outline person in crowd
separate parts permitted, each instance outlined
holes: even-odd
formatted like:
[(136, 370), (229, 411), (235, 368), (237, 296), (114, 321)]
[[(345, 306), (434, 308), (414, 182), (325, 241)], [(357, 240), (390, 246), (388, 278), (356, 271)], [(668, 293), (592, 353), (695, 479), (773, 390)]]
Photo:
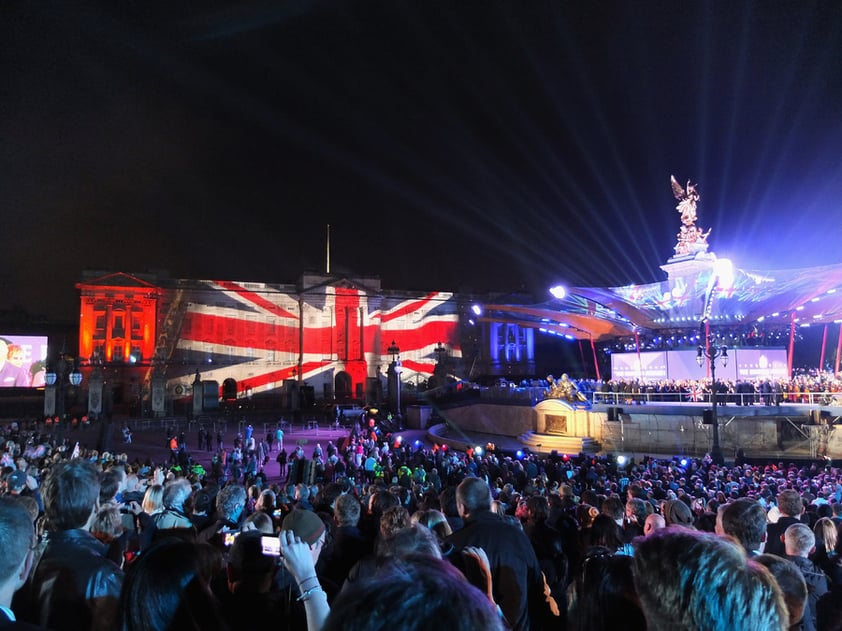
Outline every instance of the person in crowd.
[(679, 526), (687, 528), (694, 528), (694, 517), (691, 509), (682, 499), (673, 499), (668, 501), (664, 505), (663, 516), (667, 526)]
[(324, 575), (336, 585), (342, 585), (346, 579), (352, 567), (361, 559), (373, 552), (373, 542), (363, 535), (358, 526), (362, 510), (361, 502), (352, 494), (341, 495), (335, 500), (333, 510), (334, 527), (332, 544), (326, 552), (323, 564)]
[(97, 469), (90, 463), (79, 459), (54, 464), (43, 485), (43, 493), (47, 526), (46, 544), (27, 584), (19, 593), (21, 618), (58, 631), (113, 630), (117, 623), (119, 614), (118, 601), (124, 574), (115, 563), (105, 557), (107, 547), (96, 539), (88, 530), (96, 514), (100, 487)]
[(479, 629), (490, 631), (502, 631), (506, 628), (494, 607), (483, 592), (472, 585), (449, 563), (428, 555), (400, 559), (370, 579), (359, 582), (336, 599), (322, 629), (328, 631), (422, 631), (445, 626), (449, 631), (472, 631)]
[(754, 561), (766, 567), (774, 577), (782, 592), (788, 613), (788, 628), (793, 631), (801, 631), (802, 627), (801, 622), (803, 618), (808, 596), (807, 585), (801, 572), (793, 562), (776, 555), (764, 553), (753, 557)]
[(567, 616), (567, 631), (612, 631), (621, 628), (628, 631), (646, 631), (646, 622), (638, 601), (633, 579), (631, 557), (626, 555), (615, 555), (606, 552), (587, 556), (574, 582), (571, 583)]
[(777, 496), (777, 508), (780, 515), (776, 522), (767, 525), (767, 540), (763, 552), (785, 556), (784, 533), (789, 526), (800, 522), (800, 518), (804, 511), (804, 505), (800, 493), (793, 489), (783, 489)]
[[(506, 623), (516, 631), (529, 629), (533, 625), (544, 624), (546, 619), (553, 614), (545, 593), (545, 585), (537, 557), (527, 536), (521, 531), (509, 525), (490, 511), (492, 499), (490, 489), (485, 481), (479, 478), (467, 477), (457, 486), (456, 499), (458, 512), (465, 524), (463, 528), (454, 532), (447, 540), (458, 550), (471, 546), (483, 549), (488, 557), (491, 569), (494, 601), (499, 605)], [(461, 555), (451, 555), (454, 560), (461, 559)]]
[(3, 553), (0, 557), (0, 629), (15, 629), (24, 631), (42, 628), (18, 620), (12, 608), (13, 595), (26, 581), (30, 571), (32, 562), (31, 549), (36, 541), (33, 520), (21, 502), (12, 497), (0, 497), (0, 539), (3, 543)]
[(142, 553), (131, 565), (126, 576), (120, 598), (123, 631), (227, 631), (235, 627), (229, 627), (221, 614), (221, 607), (209, 587), (209, 576), (202, 562), (205, 557), (199, 550), (205, 545), (174, 538), (164, 538)]
[(643, 536), (647, 536), (656, 531), (666, 527), (666, 524), (663, 516), (657, 513), (652, 513), (646, 517), (643, 529)]
[(730, 503), (720, 506), (717, 512), (717, 518), (715, 532), (720, 535), (727, 535), (733, 537), (744, 549), (750, 558), (759, 554), (766, 539), (767, 522), (766, 517), (766, 512), (757, 501), (749, 498), (740, 498)]
[(679, 527), (667, 527), (637, 541), (633, 562), (634, 583), (646, 620), (648, 631), (734, 631), (758, 631), (785, 630), (788, 625), (789, 615), (780, 589), (770, 572), (764, 567), (748, 560), (741, 546), (720, 536)]
[(446, 540), (453, 532), (445, 516), (441, 511), (434, 509), (426, 509), (417, 511), (411, 515), (410, 520), (411, 525), (420, 524), (427, 527), (437, 538), (443, 559), (453, 552), (453, 546)]
[(153, 519), (157, 531), (153, 538), (176, 535), (194, 539), (196, 533), (193, 523), (187, 513), (186, 503), (192, 493), (192, 488), (188, 480), (184, 478), (176, 478), (165, 485), (163, 492), (163, 510), (155, 515)]
[(808, 597), (802, 621), (802, 631), (815, 631), (817, 622), (816, 603), (821, 596), (828, 591), (828, 579), (824, 572), (808, 558), (815, 546), (815, 535), (807, 524), (797, 523), (789, 526), (784, 533), (786, 558), (796, 565), (803, 575), (808, 591)]
[(227, 554), (224, 538), (225, 533), (239, 532), (246, 516), (245, 511), (247, 496), (245, 488), (234, 483), (229, 483), (218, 492), (216, 499), (216, 509), (213, 521), (203, 530), (197, 534), (197, 541), (210, 542), (223, 552)]

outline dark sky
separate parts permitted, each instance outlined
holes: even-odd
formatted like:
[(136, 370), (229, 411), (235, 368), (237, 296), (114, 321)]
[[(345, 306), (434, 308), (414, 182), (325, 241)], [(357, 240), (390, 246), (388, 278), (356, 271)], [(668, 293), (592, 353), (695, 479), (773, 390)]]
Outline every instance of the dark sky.
[(700, 185), (699, 226), (711, 229), (711, 250), (745, 268), (794, 267), (842, 261), (842, 2), (764, 2), (374, 0), (68, 2), (4, 0), (0, 5), (0, 290), (0, 309), (19, 305), (31, 312), (75, 319), (77, 300), (73, 286), (85, 268), (130, 271), (165, 269), (174, 277), (294, 282), (304, 269), (324, 269), (325, 225), (331, 224), (331, 271), (381, 276), (385, 288), (496, 291), (532, 290), (541, 295), (549, 283), (613, 285), (660, 280), (680, 225), (669, 183), (670, 174)]

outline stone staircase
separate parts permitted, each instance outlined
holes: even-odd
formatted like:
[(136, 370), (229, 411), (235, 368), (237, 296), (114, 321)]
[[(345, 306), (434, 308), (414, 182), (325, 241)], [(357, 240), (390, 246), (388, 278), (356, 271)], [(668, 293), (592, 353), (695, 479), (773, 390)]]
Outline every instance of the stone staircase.
[(555, 450), (559, 453), (575, 454), (582, 453), (590, 453), (594, 454), (600, 451), (601, 447), (599, 443), (592, 438), (586, 437), (571, 436), (553, 433), (539, 434), (531, 431), (518, 436), (519, 441), (532, 452), (541, 453), (549, 453)]

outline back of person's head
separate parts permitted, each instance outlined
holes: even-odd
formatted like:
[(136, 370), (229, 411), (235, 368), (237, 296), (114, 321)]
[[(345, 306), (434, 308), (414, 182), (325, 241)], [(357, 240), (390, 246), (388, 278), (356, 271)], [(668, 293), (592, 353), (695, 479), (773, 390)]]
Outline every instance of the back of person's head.
[(785, 530), (784, 539), (786, 554), (796, 556), (807, 557), (815, 546), (815, 535), (807, 524), (797, 523), (791, 525)]
[(188, 480), (184, 478), (177, 478), (171, 482), (167, 483), (163, 492), (163, 504), (166, 509), (180, 511), (184, 512), (184, 505), (192, 493), (192, 488)]
[(838, 531), (837, 526), (831, 518), (823, 517), (816, 522), (813, 529), (817, 543), (821, 542), (827, 552), (831, 552), (835, 550), (838, 539)]
[(164, 487), (161, 485), (152, 485), (146, 489), (142, 503), (142, 510), (148, 514), (153, 514), (159, 512), (163, 509), (163, 495)]
[(403, 559), (389, 563), (371, 579), (355, 582), (350, 589), (343, 590), (333, 603), (322, 631), (423, 631), (444, 627), (451, 631), (503, 631), (503, 625), (497, 612), (485, 595), (469, 583), (451, 563), (429, 556), (421, 556)]
[(590, 529), (590, 542), (591, 546), (601, 546), (607, 548), (612, 552), (618, 549), (622, 544), (619, 533), (617, 523), (607, 514), (601, 513), (595, 517)]
[(546, 498), (542, 496), (537, 495), (529, 497), (526, 503), (526, 510), (528, 519), (535, 523), (544, 523), (549, 516), (549, 505)]
[(275, 508), (276, 498), (275, 492), (270, 489), (264, 489), (257, 498), (254, 509), (269, 512), (273, 512)]
[(747, 498), (741, 498), (720, 508), (720, 522), (723, 533), (732, 536), (743, 546), (746, 551), (757, 551), (765, 539), (767, 523), (765, 510), (757, 501)]
[(50, 529), (59, 531), (83, 528), (91, 517), (99, 496), (99, 475), (92, 463), (78, 459), (74, 460), (58, 462), (52, 467), (44, 483), (42, 491), (45, 515)]
[(218, 492), (216, 503), (217, 511), (220, 517), (228, 523), (235, 524), (239, 521), (245, 507), (247, 496), (245, 488), (235, 484), (228, 484)]
[(377, 553), (379, 560), (410, 557), (420, 555), (432, 556), (436, 558), (441, 558), (441, 551), (435, 535), (426, 527), (420, 524), (414, 524), (398, 530), (389, 539), (384, 539), (378, 547)]
[(123, 583), (120, 599), (123, 622), (122, 631), (196, 631), (221, 631), (227, 628), (219, 611), (219, 604), (209, 588), (197, 550), (197, 544), (177, 539), (164, 539), (142, 552), (129, 567)]
[(432, 531), (441, 541), (452, 534), (452, 528), (443, 513), (437, 510), (431, 509), (415, 512), (411, 517), (411, 524), (422, 524)]
[(126, 474), (123, 469), (112, 467), (101, 474), (100, 479), (100, 485), (99, 500), (101, 504), (114, 501), (116, 496), (124, 482)]
[(633, 559), (634, 581), (647, 622), (647, 631), (731, 631), (736, 628), (745, 631), (783, 630), (787, 627), (788, 613), (780, 589), (766, 567), (749, 561), (742, 547), (727, 539), (713, 534), (672, 527), (659, 530), (637, 541)]
[(644, 500), (637, 497), (632, 497), (626, 501), (626, 509), (637, 519), (637, 523), (642, 527), (648, 514), (647, 509), (647, 502)]
[(378, 519), (386, 510), (393, 507), (400, 506), (400, 500), (396, 495), (386, 490), (382, 489), (377, 491), (370, 497), (369, 504), (369, 514)]
[(0, 554), (0, 585), (6, 585), (8, 581), (13, 581), (14, 589), (20, 588), (26, 578), (25, 565), (28, 553), (34, 538), (34, 530), (33, 521), (23, 504), (17, 501), (17, 498), (0, 496), (0, 539), (3, 543), (3, 554)]
[(690, 507), (683, 501), (679, 499), (674, 499), (666, 502), (664, 506), (663, 515), (667, 526), (681, 526), (687, 528), (692, 528), (694, 523), (694, 518)]
[(341, 527), (354, 527), (358, 525), (361, 515), (362, 507), (358, 499), (354, 495), (346, 494), (336, 498), (333, 511), (334, 517), (337, 525)]
[(107, 544), (121, 535), (124, 529), (119, 508), (113, 504), (106, 504), (98, 509), (90, 528), (90, 532), (100, 541)]
[(254, 585), (263, 584), (267, 590), (271, 579), (278, 567), (278, 557), (264, 554), (262, 543), (263, 534), (257, 531), (248, 531), (240, 534), (235, 540), (228, 554), (228, 562), (227, 576), (230, 584), (243, 583)]
[(808, 596), (808, 588), (801, 570), (791, 561), (777, 555), (767, 553), (758, 555), (752, 560), (766, 567), (774, 577), (782, 593), (789, 615), (788, 627), (793, 627), (802, 620)]
[(621, 520), (624, 516), (625, 508), (623, 503), (618, 496), (611, 495), (603, 501), (600, 511), (603, 514), (607, 515), (612, 519), (616, 521)]
[(462, 507), (466, 515), (471, 515), (478, 512), (490, 510), (491, 502), (492, 499), (490, 489), (485, 481), (479, 478), (473, 477), (467, 477), (458, 486), (456, 492), (457, 505)]
[(390, 508), (383, 512), (379, 520), (380, 528), (380, 533), (381, 539), (387, 539), (393, 536), (400, 530), (409, 526), (410, 521), (410, 517), (407, 509), (401, 506), (398, 506)]
[(804, 505), (800, 495), (795, 489), (784, 489), (777, 495), (777, 504), (780, 515), (796, 517), (802, 514)]
[(439, 494), (438, 498), (442, 513), (449, 517), (459, 517), (456, 499), (456, 487), (448, 485), (444, 487)]
[(274, 525), (272, 519), (267, 513), (260, 511), (256, 511), (250, 515), (245, 519), (241, 528), (241, 532), (253, 531), (257, 531), (267, 535), (274, 535)]
[(842, 503), (838, 502), (835, 502), (831, 504), (832, 514), (834, 517), (842, 517)]
[(614, 631), (619, 628), (628, 631), (646, 631), (646, 622), (637, 600), (632, 571), (632, 558), (624, 555), (597, 554), (586, 557), (576, 582), (568, 619), (568, 631)]

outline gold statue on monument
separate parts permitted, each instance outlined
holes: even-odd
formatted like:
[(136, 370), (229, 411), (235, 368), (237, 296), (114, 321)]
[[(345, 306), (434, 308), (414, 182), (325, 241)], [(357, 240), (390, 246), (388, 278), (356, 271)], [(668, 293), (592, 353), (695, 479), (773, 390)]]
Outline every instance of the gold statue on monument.
[(682, 188), (674, 176), (671, 176), (671, 184), (674, 196), (679, 202), (675, 209), (681, 214), (681, 221), (682, 225), (680, 231), (677, 235), (677, 243), (674, 249), (677, 257), (706, 251), (708, 246), (707, 239), (711, 231), (704, 232), (694, 224), (697, 218), (696, 209), (700, 196), (695, 184), (688, 180), (686, 185), (686, 189)]

